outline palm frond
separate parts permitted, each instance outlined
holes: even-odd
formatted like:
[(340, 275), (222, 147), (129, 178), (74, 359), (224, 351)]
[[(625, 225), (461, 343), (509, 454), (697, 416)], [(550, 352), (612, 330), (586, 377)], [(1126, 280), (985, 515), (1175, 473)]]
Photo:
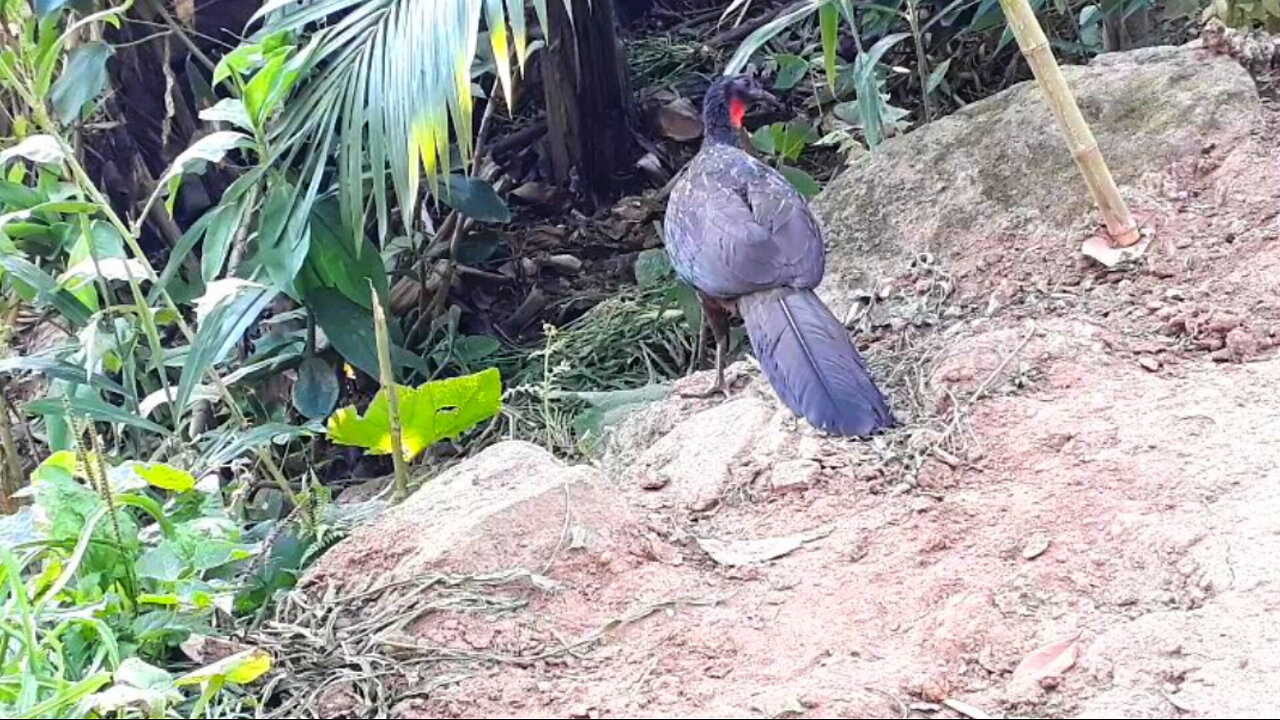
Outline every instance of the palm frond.
[[(369, 209), (375, 212), (380, 236), (388, 235), (393, 198), (406, 228), (414, 227), (422, 178), (435, 192), (437, 175), (449, 172), (454, 148), (465, 164), (471, 160), (473, 115), (472, 64), (476, 56), (482, 13), (501, 89), (509, 100), (514, 81), (511, 58), (513, 50), (522, 68), (528, 45), (524, 0), (269, 0), (253, 17), (263, 21), (262, 33), (286, 31), (306, 38), (307, 61), (297, 90), (270, 132), (273, 166), (300, 168), (299, 193), (292, 216), (305, 219), (319, 190), (332, 147), (338, 149), (335, 161), (339, 199), (347, 225), (359, 233)], [(388, 198), (388, 184), (395, 195)]]

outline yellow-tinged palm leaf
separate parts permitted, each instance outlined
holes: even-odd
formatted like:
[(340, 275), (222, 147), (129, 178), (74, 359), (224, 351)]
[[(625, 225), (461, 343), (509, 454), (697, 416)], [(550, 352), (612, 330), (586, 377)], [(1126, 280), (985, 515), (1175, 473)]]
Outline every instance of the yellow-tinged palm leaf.
[[(472, 71), (483, 14), (504, 96), (510, 100), (514, 80), (510, 55), (514, 51), (522, 68), (528, 45), (524, 0), (268, 0), (254, 16), (267, 32), (288, 31), (305, 35), (306, 60), (294, 92), (271, 129), (272, 165), (301, 162), (302, 178), (319, 181), (328, 162), (330, 149), (337, 150), (338, 193), (346, 225), (361, 233), (368, 208), (373, 205), (381, 236), (389, 235), (390, 185), (404, 225), (412, 227), (416, 219), (421, 178), (435, 192), (437, 175), (449, 173), (451, 144), (455, 143), (467, 163), (473, 147)], [(305, 217), (321, 188), (319, 182), (308, 182), (298, 197), (290, 217)], [(533, 0), (539, 18), (545, 18), (545, 0)]]
[[(455, 438), (467, 430), (497, 414), (501, 408), (501, 380), (497, 368), (491, 368), (479, 373), (426, 383), (416, 388), (397, 386), (403, 453), (405, 461), (411, 460), (432, 444), (446, 438)], [(383, 389), (375, 397), (362, 417), (353, 406), (338, 409), (327, 422), (330, 440), (336, 443), (364, 448), (372, 454), (391, 454), (392, 446), (388, 396)]]

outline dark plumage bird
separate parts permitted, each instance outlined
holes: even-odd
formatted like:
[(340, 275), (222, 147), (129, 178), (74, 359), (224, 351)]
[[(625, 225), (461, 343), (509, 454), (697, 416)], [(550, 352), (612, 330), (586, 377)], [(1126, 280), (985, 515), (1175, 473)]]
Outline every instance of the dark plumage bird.
[(716, 342), (716, 379), (703, 396), (722, 391), (730, 314), (740, 316), (767, 379), (785, 404), (820, 430), (844, 436), (866, 436), (896, 423), (886, 401), (870, 377), (845, 328), (813, 292), (825, 273), (821, 230), (802, 197), (783, 176), (742, 149), (740, 129), (743, 116), (749, 103), (774, 100), (749, 75), (719, 78), (706, 93), (703, 114), (705, 132), (703, 145), (671, 192), (665, 220), (665, 244), (678, 276), (697, 291)]

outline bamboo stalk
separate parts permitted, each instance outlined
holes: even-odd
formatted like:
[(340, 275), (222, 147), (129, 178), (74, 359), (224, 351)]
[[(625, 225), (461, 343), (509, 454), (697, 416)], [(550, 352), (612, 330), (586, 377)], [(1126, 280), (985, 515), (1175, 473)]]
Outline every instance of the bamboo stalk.
[(1054, 57), (1047, 39), (1027, 0), (1000, 0), (1007, 22), (1045, 97), (1095, 203), (1101, 212), (1111, 242), (1117, 247), (1129, 247), (1138, 242), (1139, 232), (1106, 164), (1096, 141), (1078, 106)]
[(383, 392), (387, 392), (389, 426), (391, 437), (394, 473), (394, 488), (392, 501), (397, 504), (407, 498), (407, 469), (402, 447), (402, 438), (398, 399), (398, 393), (394, 379), (389, 348), (389, 340), (386, 319), (377, 293), (370, 282), (370, 287), (375, 327), (375, 336), (379, 363), (380, 383)]

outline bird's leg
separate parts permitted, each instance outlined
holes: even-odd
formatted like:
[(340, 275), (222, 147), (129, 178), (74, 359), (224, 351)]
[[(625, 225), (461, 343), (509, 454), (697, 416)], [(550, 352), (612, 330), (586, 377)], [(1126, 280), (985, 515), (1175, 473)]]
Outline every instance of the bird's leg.
[(687, 397), (708, 397), (712, 395), (724, 393), (725, 377), (724, 369), (725, 355), (727, 350), (729, 337), (729, 317), (725, 309), (713, 300), (702, 298), (703, 313), (706, 323), (710, 327), (716, 344), (715, 367), (715, 378), (711, 385), (704, 391), (684, 392)]
[(700, 366), (705, 348), (707, 323), (705, 310), (700, 317), (698, 334), (690, 369), (690, 372), (694, 371)]

